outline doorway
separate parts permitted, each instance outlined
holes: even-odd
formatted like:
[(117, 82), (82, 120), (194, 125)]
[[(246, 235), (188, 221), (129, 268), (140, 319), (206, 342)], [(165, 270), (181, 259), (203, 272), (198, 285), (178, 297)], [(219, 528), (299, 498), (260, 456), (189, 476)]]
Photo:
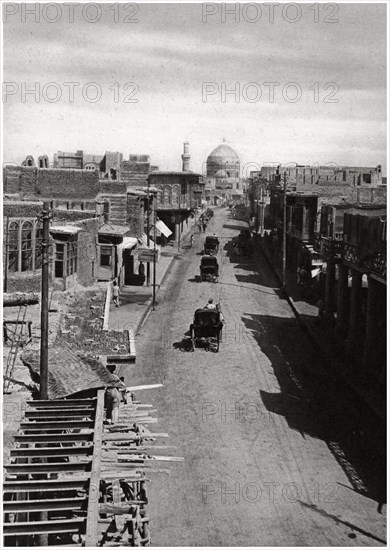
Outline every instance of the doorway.
[(131, 249), (124, 249), (122, 258), (123, 262), (124, 274), (124, 284), (127, 285), (131, 285), (132, 277), (134, 273), (134, 257), (131, 253)]

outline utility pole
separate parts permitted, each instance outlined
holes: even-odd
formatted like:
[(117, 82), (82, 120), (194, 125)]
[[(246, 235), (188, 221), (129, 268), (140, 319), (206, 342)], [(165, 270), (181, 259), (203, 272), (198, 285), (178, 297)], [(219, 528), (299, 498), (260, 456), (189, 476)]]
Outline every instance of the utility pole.
[[(150, 239), (150, 195), (149, 184), (149, 180), (148, 178), (147, 185), (147, 245), (149, 249)], [(146, 285), (149, 286), (150, 284), (150, 262), (146, 262)]]
[(178, 216), (179, 220), (178, 225), (178, 252), (180, 252), (180, 248), (181, 232), (181, 194), (182, 184), (180, 184), (179, 191), (179, 207)]
[(286, 284), (286, 216), (287, 210), (286, 201), (286, 197), (287, 175), (285, 170), (283, 176), (283, 249), (282, 272), (282, 288), (284, 291)]
[(42, 216), (43, 225), (42, 246), (42, 276), (41, 299), (41, 334), (40, 357), (40, 400), (48, 400), (48, 328), (49, 306), (49, 231), (50, 209), (50, 202), (44, 202)]
[(5, 246), (5, 251), (4, 272), (4, 287), (3, 289), (4, 293), (7, 293), (8, 283), (8, 266), (9, 262), (8, 258), (9, 254), (9, 218), (7, 215), (6, 220), (6, 225)]
[(155, 310), (156, 296), (156, 265), (157, 261), (156, 256), (157, 251), (156, 244), (156, 223), (157, 219), (156, 212), (156, 204), (154, 200), (154, 220), (153, 239), (154, 243), (153, 256), (153, 290), (152, 307), (153, 311)]

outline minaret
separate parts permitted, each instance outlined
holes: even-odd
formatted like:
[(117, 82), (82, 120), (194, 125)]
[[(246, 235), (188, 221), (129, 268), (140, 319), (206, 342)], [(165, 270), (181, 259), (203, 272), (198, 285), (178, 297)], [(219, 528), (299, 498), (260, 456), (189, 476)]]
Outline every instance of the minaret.
[(181, 157), (182, 159), (182, 171), (185, 172), (189, 171), (189, 164), (190, 158), (189, 149), (189, 145), (188, 141), (185, 141), (183, 144), (183, 153)]

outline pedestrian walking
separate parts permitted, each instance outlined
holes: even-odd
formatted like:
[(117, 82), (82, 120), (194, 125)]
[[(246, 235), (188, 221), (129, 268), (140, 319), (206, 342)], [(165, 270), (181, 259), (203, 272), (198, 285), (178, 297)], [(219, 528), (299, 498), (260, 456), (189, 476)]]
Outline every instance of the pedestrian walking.
[(106, 390), (105, 394), (105, 398), (106, 418), (109, 423), (114, 424), (118, 421), (119, 415), (119, 406), (121, 399), (121, 395), (117, 388), (111, 387)]
[(205, 232), (207, 227), (207, 223), (205, 221), (203, 224), (203, 232)]
[(113, 284), (113, 301), (116, 307), (119, 307), (119, 287), (116, 281), (114, 281)]
[(192, 249), (193, 246), (194, 238), (194, 234), (191, 234), (190, 239), (190, 245)]

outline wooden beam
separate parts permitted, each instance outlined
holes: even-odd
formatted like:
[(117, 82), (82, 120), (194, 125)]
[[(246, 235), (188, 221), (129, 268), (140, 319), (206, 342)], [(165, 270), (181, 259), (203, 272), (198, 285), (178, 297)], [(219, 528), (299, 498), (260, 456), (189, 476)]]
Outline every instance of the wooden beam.
[(21, 535), (43, 534), (52, 533), (70, 533), (79, 532), (85, 523), (85, 518), (81, 518), (79, 519), (68, 519), (49, 521), (23, 522), (7, 523), (3, 523), (3, 532), (4, 536)]
[(9, 307), (39, 304), (39, 294), (33, 293), (18, 293), (3, 293), (3, 307)]
[(25, 443), (55, 443), (84, 442), (88, 442), (93, 440), (93, 431), (88, 429), (88, 432), (78, 433), (70, 433), (72, 434), (64, 433), (60, 434), (56, 433), (48, 434), (25, 434), (13, 436), (16, 442)]
[[(88, 502), (87, 521), (85, 547), (96, 547), (98, 544), (98, 539), (99, 531), (98, 527), (99, 511), (100, 467), (101, 469), (101, 454), (103, 431), (103, 414), (96, 414), (93, 443), (94, 447), (88, 497)], [(98, 390), (96, 410), (103, 411), (104, 407), (104, 390)]]
[(3, 509), (4, 513), (22, 513), (29, 512), (52, 511), (57, 510), (61, 511), (72, 510), (80, 510), (87, 501), (86, 497), (80, 498), (73, 497), (71, 498), (59, 498), (53, 499), (31, 500), (21, 500), (3, 501)]

